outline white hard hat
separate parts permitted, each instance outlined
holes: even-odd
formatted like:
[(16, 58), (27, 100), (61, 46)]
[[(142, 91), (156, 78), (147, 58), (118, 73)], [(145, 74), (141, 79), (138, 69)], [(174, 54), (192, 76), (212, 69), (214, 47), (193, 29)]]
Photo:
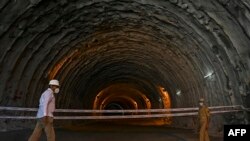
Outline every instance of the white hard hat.
[(54, 79), (52, 80), (50, 80), (49, 85), (52, 85), (59, 86), (59, 81)]

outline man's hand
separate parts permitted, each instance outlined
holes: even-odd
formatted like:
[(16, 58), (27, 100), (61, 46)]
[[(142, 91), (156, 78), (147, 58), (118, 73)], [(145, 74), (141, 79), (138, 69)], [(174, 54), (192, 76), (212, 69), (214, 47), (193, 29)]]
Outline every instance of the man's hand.
[(208, 131), (209, 125), (209, 123), (206, 124), (206, 128)]
[(210, 128), (209, 127), (210, 118), (208, 116), (207, 119), (206, 129)]
[(48, 116), (44, 116), (43, 118), (42, 116), (42, 122), (45, 124), (47, 124), (48, 120)]

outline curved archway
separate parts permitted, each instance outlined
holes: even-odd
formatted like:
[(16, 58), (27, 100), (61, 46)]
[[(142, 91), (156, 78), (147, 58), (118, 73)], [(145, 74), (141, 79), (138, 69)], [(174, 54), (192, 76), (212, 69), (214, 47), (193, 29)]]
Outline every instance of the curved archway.
[[(163, 87), (168, 93), (171, 100), (171, 107), (197, 107), (197, 99), (204, 97), (210, 106), (225, 105), (246, 105), (250, 78), (249, 68), (250, 64), (249, 51), (250, 37), (249, 26), (249, 2), (241, 0), (235, 1), (214, 0), (201, 1), (193, 0), (185, 1), (175, 0), (133, 1), (102, 0), (98, 1), (86, 1), (77, 0), (73, 1), (4, 1), (0, 3), (0, 42), (1, 46), (0, 53), (0, 105), (9, 106), (36, 107), (40, 94), (47, 85), (49, 79), (56, 78), (62, 83), (61, 94), (57, 98), (58, 108), (100, 109), (100, 104), (95, 99), (101, 91), (108, 87), (118, 84), (130, 84), (124, 88), (134, 88), (136, 97), (128, 94), (123, 94), (138, 103), (138, 108), (164, 108), (162, 96), (159, 92), (159, 86)], [(185, 120), (176, 118), (175, 126), (183, 127), (193, 127), (193, 118), (185, 118)], [(227, 123), (242, 123), (248, 117), (240, 114), (240, 116), (226, 116)], [(214, 128), (221, 131), (221, 125), (226, 120), (223, 116), (216, 116), (212, 122)], [(131, 100), (126, 100), (126, 105), (131, 105)], [(116, 97), (111, 96), (110, 100)], [(182, 93), (177, 95), (177, 91)]]

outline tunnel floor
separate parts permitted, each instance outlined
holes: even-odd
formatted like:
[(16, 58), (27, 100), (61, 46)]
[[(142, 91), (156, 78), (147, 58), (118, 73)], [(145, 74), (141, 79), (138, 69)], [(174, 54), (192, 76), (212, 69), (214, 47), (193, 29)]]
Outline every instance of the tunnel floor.
[[(56, 141), (167, 141), (165, 140), (174, 141), (198, 141), (198, 135), (193, 130), (173, 128), (161, 126), (142, 126), (114, 125), (110, 125), (100, 124), (96, 125), (92, 124), (87, 126), (81, 127), (65, 127), (55, 128), (56, 136)], [(19, 130), (4, 132), (0, 132), (1, 141), (27, 141), (28, 138), (32, 131), (32, 129), (25, 129), (23, 130)], [(210, 136), (210, 141), (223, 141), (223, 137), (214, 136)], [(43, 133), (40, 141), (46, 141), (46, 137), (45, 133)]]

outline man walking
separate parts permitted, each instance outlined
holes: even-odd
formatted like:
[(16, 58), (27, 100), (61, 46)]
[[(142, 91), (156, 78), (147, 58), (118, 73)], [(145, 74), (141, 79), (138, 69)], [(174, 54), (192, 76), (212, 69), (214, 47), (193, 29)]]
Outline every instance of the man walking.
[(37, 123), (35, 128), (31, 136), (30, 136), (28, 141), (39, 141), (43, 129), (44, 129), (47, 137), (47, 141), (55, 141), (55, 134), (53, 124), (53, 113), (55, 109), (55, 99), (54, 94), (59, 93), (59, 81), (54, 79), (49, 81), (49, 88), (43, 92), (40, 98), (39, 103), (39, 108), (37, 114)]
[(199, 141), (209, 141), (208, 129), (210, 118), (210, 113), (208, 107), (204, 104), (204, 100), (202, 97), (199, 101), (199, 110), (198, 115), (200, 132), (199, 133), (199, 139), (200, 137)]

